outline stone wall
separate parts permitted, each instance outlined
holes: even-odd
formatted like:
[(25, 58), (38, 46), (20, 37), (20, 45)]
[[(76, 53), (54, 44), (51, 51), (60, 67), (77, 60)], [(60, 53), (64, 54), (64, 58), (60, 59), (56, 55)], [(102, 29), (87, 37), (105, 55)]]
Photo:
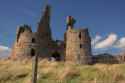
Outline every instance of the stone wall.
[[(31, 57), (32, 54), (34, 56), (37, 52), (38, 46), (37, 42), (37, 38), (35, 34), (33, 33), (32, 32), (30, 27), (28, 26), (23, 25), (25, 26), (20, 26), (20, 29), (19, 27), (17, 31), (17, 35), (12, 51), (12, 58), (16, 58), (14, 59), (21, 57), (19, 58), (26, 57)], [(23, 29), (23, 30), (20, 34), (20, 30)], [(34, 52), (33, 54), (31, 53)]]
[[(77, 30), (73, 28), (73, 24), (71, 23), (67, 23), (71, 25), (67, 26), (67, 30), (65, 36), (66, 47), (66, 51), (65, 60), (69, 62), (84, 64), (90, 64), (92, 62), (91, 47), (91, 39), (89, 35), (88, 29), (79, 29)], [(73, 21), (70, 19), (69, 19), (70, 21), (67, 22)]]

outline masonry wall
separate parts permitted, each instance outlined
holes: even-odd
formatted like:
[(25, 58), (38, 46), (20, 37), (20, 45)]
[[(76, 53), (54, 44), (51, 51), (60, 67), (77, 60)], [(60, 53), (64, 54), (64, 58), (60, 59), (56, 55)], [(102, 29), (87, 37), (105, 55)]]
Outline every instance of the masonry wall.
[(86, 29), (80, 30), (76, 30), (72, 28), (69, 28), (66, 33), (66, 53), (65, 60), (71, 62), (83, 64), (90, 64), (91, 62), (91, 40), (89, 36), (88, 30)]
[[(28, 28), (27, 29), (28, 25), (27, 27), (25, 26), (21, 26), (17, 31), (17, 36), (12, 50), (12, 54), (11, 58), (15, 59), (20, 58), (24, 58), (33, 56), (37, 54), (38, 53), (37, 49), (38, 51), (38, 46), (39, 46), (37, 42), (37, 38), (34, 32), (33, 34), (30, 27)], [(22, 28), (22, 32), (20, 32), (21, 30)]]

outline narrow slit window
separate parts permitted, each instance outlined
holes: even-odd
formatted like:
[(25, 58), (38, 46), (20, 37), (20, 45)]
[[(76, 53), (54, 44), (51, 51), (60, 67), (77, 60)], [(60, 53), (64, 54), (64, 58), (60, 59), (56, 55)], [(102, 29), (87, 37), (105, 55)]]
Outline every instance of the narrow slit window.
[(79, 34), (79, 38), (81, 39), (81, 31)]
[(82, 44), (80, 44), (80, 48), (82, 48)]

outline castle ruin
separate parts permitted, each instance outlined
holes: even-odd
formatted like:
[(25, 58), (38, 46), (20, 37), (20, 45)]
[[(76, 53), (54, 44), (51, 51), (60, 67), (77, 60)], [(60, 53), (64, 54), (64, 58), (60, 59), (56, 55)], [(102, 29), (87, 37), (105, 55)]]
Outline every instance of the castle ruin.
[(66, 38), (66, 42), (65, 40), (66, 44), (66, 48), (65, 52), (66, 50), (66, 55), (65, 57), (66, 61), (70, 61), (75, 62), (82, 64), (90, 64), (92, 60), (90, 59), (92, 59), (91, 50), (91, 39), (89, 35), (88, 29), (87, 28), (83, 29), (77, 29), (79, 30), (74, 29), (74, 26), (73, 26), (75, 22), (74, 18), (70, 16), (67, 18), (67, 25)]
[(64, 35), (64, 41), (60, 40), (53, 40), (52, 38), (50, 25), (51, 11), (51, 7), (48, 5), (47, 5), (44, 11), (39, 23), (38, 22), (38, 27), (36, 32), (32, 32), (31, 27), (27, 25), (23, 25), (18, 27), (17, 30), (16, 35), (16, 39), (13, 46), (12, 51), (11, 58), (14, 59), (21, 59), (29, 57), (29, 58), (34, 56), (37, 55), (38, 55), (40, 59), (46, 58), (49, 60), (64, 61), (77, 63), (84, 64), (89, 64), (92, 62), (91, 45), (91, 39), (89, 35), (89, 32), (87, 28), (81, 29), (75, 29), (74, 26), (75, 21), (73, 17), (72, 16), (68, 16), (67, 19), (67, 29)]

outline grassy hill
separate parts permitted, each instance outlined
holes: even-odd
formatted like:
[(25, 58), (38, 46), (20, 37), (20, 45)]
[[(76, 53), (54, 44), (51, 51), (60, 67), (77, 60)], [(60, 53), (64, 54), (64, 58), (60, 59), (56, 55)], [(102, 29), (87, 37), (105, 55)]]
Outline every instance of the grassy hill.
[[(89, 65), (91, 66), (85, 65), (80, 65), (68, 63), (58, 62), (49, 62), (45, 60), (39, 62), (38, 77), (38, 83), (125, 83), (125, 64), (115, 64), (111, 65), (101, 64)], [(32, 65), (31, 61), (27, 61), (25, 60), (21, 62), (19, 61), (4, 60), (0, 60), (0, 83), (30, 83), (32, 74)]]

